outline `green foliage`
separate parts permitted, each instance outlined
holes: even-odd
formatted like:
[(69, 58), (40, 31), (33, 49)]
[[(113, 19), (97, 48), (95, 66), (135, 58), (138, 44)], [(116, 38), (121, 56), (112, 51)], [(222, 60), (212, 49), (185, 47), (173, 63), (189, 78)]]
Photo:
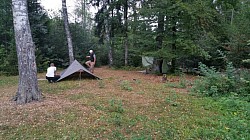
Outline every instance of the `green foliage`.
[(99, 88), (104, 88), (105, 86), (105, 84), (103, 80), (98, 80), (98, 84)]
[(171, 94), (167, 97), (165, 99), (165, 103), (166, 103), (173, 106), (176, 106), (180, 103), (177, 102), (178, 96), (176, 93), (173, 93)]
[(122, 113), (124, 112), (123, 104), (121, 100), (117, 100), (114, 99), (110, 100), (109, 104), (110, 103), (109, 109), (107, 109), (111, 112)]
[(205, 75), (199, 79), (195, 81), (193, 89), (193, 91), (203, 95), (210, 96), (230, 96), (234, 95), (249, 98), (250, 94), (249, 86), (250, 80), (249, 76), (249, 72), (240, 70), (236, 70), (233, 66), (231, 62), (227, 64), (226, 71), (224, 72), (219, 72), (214, 68), (212, 67), (210, 68), (205, 65), (201, 63), (200, 64), (200, 70), (202, 75)]
[(3, 87), (10, 87), (18, 84), (18, 77), (17, 76), (13, 77), (15, 76), (1, 76), (0, 74), (0, 85), (1, 89)]
[(180, 79), (178, 83), (168, 82), (166, 82), (165, 86), (175, 88), (186, 88), (189, 83), (186, 79), (184, 75), (182, 73), (180, 76)]
[(222, 122), (217, 126), (221, 128), (221, 131), (217, 130), (213, 132), (216, 133), (212, 135), (219, 135), (227, 139), (240, 139), (238, 138), (244, 139), (248, 139), (249, 137), (246, 133), (250, 131), (249, 126), (249, 115), (250, 111), (249, 109), (250, 105), (249, 102), (233, 97), (222, 97), (218, 98), (212, 98), (204, 107), (208, 110), (216, 110), (222, 114), (224, 114), (218, 118), (216, 118)]
[(122, 90), (132, 91), (133, 89), (131, 86), (130, 82), (127, 80), (123, 80), (122, 82), (121, 80), (120, 86)]
[[(92, 24), (88, 12), (78, 7), (77, 12), (77, 16), (87, 16), (88, 21), (76, 22), (70, 24), (74, 49), (75, 58), (83, 63), (85, 62), (85, 57), (89, 49), (95, 50), (97, 57), (97, 66), (109, 64), (108, 53), (111, 47), (113, 54), (113, 63), (115, 67), (120, 67), (124, 66), (124, 47), (125, 41), (128, 41), (128, 66), (136, 67), (141, 66), (141, 55), (145, 54), (156, 58), (173, 62), (173, 70), (183, 65), (175, 61), (187, 59), (197, 58), (210, 66), (214, 66), (223, 68), (226, 64), (219, 58), (216, 50), (220, 49), (228, 56), (227, 59), (231, 61), (235, 67), (250, 67), (249, 62), (249, 39), (250, 35), (249, 20), (250, 18), (249, 1), (242, 0), (238, 1), (226, 1), (218, 0), (214, 2), (201, 0), (189, 1), (165, 1), (161, 0), (147, 1), (141, 1), (141, 6), (138, 7), (137, 1), (115, 1), (92, 0), (87, 2), (89, 2), (98, 7), (98, 11), (95, 17), (96, 26), (94, 28), (90, 27)], [(28, 0), (29, 12), (29, 17), (33, 38), (36, 45), (36, 58), (38, 71), (45, 71), (51, 62), (55, 62), (56, 66), (64, 68), (68, 66), (68, 56), (67, 45), (64, 33), (63, 23), (60, 16), (56, 16), (49, 18), (46, 12), (37, 0)], [(0, 46), (0, 70), (2, 74), (17, 74), (17, 60), (15, 51), (13, 25), (11, 9), (11, 1), (2, 1), (0, 5)], [(127, 23), (125, 20), (127, 6), (131, 11), (127, 16), (129, 17)], [(110, 39), (108, 43), (105, 36), (109, 35)], [(217, 90), (214, 86), (211, 90)], [(109, 22), (104, 22), (106, 18)], [(129, 6), (125, 4), (129, 2)]]
[(180, 79), (179, 83), (182, 88), (186, 88), (188, 84), (188, 82), (185, 78), (184, 75), (181, 75), (181, 79)]
[(11, 45), (12, 46), (2, 46), (4, 45), (0, 46), (0, 75), (18, 75), (18, 70), (17, 57), (15, 49), (12, 48), (16, 48), (15, 47)]
[(5, 75), (16, 75), (18, 74), (17, 57), (15, 44), (14, 39), (15, 41), (13, 26), (13, 19), (11, 7), (11, 1), (1, 1), (0, 4), (0, 18), (1, 16), (0, 23), (0, 75), (4, 74)]

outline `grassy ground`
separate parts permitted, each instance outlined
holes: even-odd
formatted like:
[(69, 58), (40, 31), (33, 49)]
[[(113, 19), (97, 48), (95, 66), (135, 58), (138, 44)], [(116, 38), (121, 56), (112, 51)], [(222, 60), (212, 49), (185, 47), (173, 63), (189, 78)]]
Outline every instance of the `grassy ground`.
[[(175, 76), (168, 76), (168, 83), (161, 83), (161, 76), (147, 75), (133, 71), (112, 70), (105, 68), (97, 68), (94, 73), (104, 79), (102, 80), (90, 80), (64, 81), (52, 84), (43, 80), (39, 81), (39, 86), (44, 97), (42, 102), (35, 102), (20, 106), (9, 100), (15, 95), (17, 87), (18, 77), (0, 77), (0, 139), (64, 139), (68, 140), (75, 139), (131, 139), (135, 140), (154, 139), (178, 139), (182, 140), (191, 139), (250, 139), (250, 126), (249, 122), (250, 110), (245, 106), (250, 104), (242, 102), (244, 110), (240, 105), (238, 110), (232, 110), (228, 103), (227, 99), (220, 99), (204, 98), (192, 95), (188, 93), (189, 89), (194, 77), (190, 76), (181, 77)], [(39, 74), (38, 78), (44, 78), (44, 74)]]

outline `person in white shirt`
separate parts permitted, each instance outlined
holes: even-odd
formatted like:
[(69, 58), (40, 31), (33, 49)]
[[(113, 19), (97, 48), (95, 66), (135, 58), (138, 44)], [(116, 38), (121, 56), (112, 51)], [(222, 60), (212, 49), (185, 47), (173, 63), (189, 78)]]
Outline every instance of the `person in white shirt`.
[(51, 63), (49, 68), (47, 68), (46, 79), (47, 79), (49, 83), (56, 82), (60, 77), (61, 76), (55, 75), (56, 71), (56, 66), (55, 68), (54, 63)]

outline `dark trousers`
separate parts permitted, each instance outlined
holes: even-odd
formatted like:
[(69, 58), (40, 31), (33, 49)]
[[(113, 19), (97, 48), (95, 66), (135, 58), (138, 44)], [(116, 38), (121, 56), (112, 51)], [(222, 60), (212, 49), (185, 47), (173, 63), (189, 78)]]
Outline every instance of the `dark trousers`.
[(55, 82), (61, 77), (56, 75), (54, 76), (56, 77), (47, 77), (46, 75), (46, 79), (47, 79), (49, 83)]

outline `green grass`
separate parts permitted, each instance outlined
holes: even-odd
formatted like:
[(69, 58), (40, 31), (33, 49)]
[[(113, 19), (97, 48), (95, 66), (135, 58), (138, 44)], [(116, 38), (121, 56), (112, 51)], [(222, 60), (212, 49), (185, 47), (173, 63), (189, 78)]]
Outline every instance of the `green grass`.
[(133, 89), (131, 85), (130, 81), (126, 80), (123, 81), (122, 80), (120, 86), (122, 90), (132, 91)]
[(18, 76), (0, 76), (0, 88), (3, 88), (7, 86), (13, 86), (18, 84)]
[[(163, 83), (153, 83), (140, 79), (140, 82), (133, 83), (126, 80), (121, 81), (114, 79), (111, 80), (107, 78), (102, 81), (89, 80), (75, 81), (66, 81), (50, 84), (46, 81), (39, 81), (39, 86), (45, 97), (45, 101), (50, 100), (42, 105), (35, 103), (34, 108), (27, 106), (9, 106), (5, 104), (1, 104), (0, 115), (0, 139), (21, 139), (25, 140), (42, 139), (74, 139), (78, 140), (85, 139), (116, 139), (121, 140), (125, 139), (140, 140), (163, 139), (170, 140), (174, 139), (179, 140), (201, 140), (222, 139), (245, 140), (250, 139), (250, 103), (233, 97), (229, 98), (221, 97), (216, 98), (195, 96), (176, 90), (176, 87), (172, 88)], [(17, 85), (17, 77), (1, 77), (0, 88), (4, 89)], [(0, 96), (1, 103), (5, 100), (4, 96)], [(188, 87), (180, 87), (182, 90)], [(59, 100), (53, 102), (53, 98)]]
[(65, 91), (67, 91), (73, 89), (79, 89), (84, 85), (80, 85), (83, 83), (79, 81), (79, 82), (66, 81), (54, 83), (50, 83), (49, 85), (48, 81), (40, 81), (39, 84), (39, 86), (41, 90), (43, 93), (56, 94), (61, 94)]

